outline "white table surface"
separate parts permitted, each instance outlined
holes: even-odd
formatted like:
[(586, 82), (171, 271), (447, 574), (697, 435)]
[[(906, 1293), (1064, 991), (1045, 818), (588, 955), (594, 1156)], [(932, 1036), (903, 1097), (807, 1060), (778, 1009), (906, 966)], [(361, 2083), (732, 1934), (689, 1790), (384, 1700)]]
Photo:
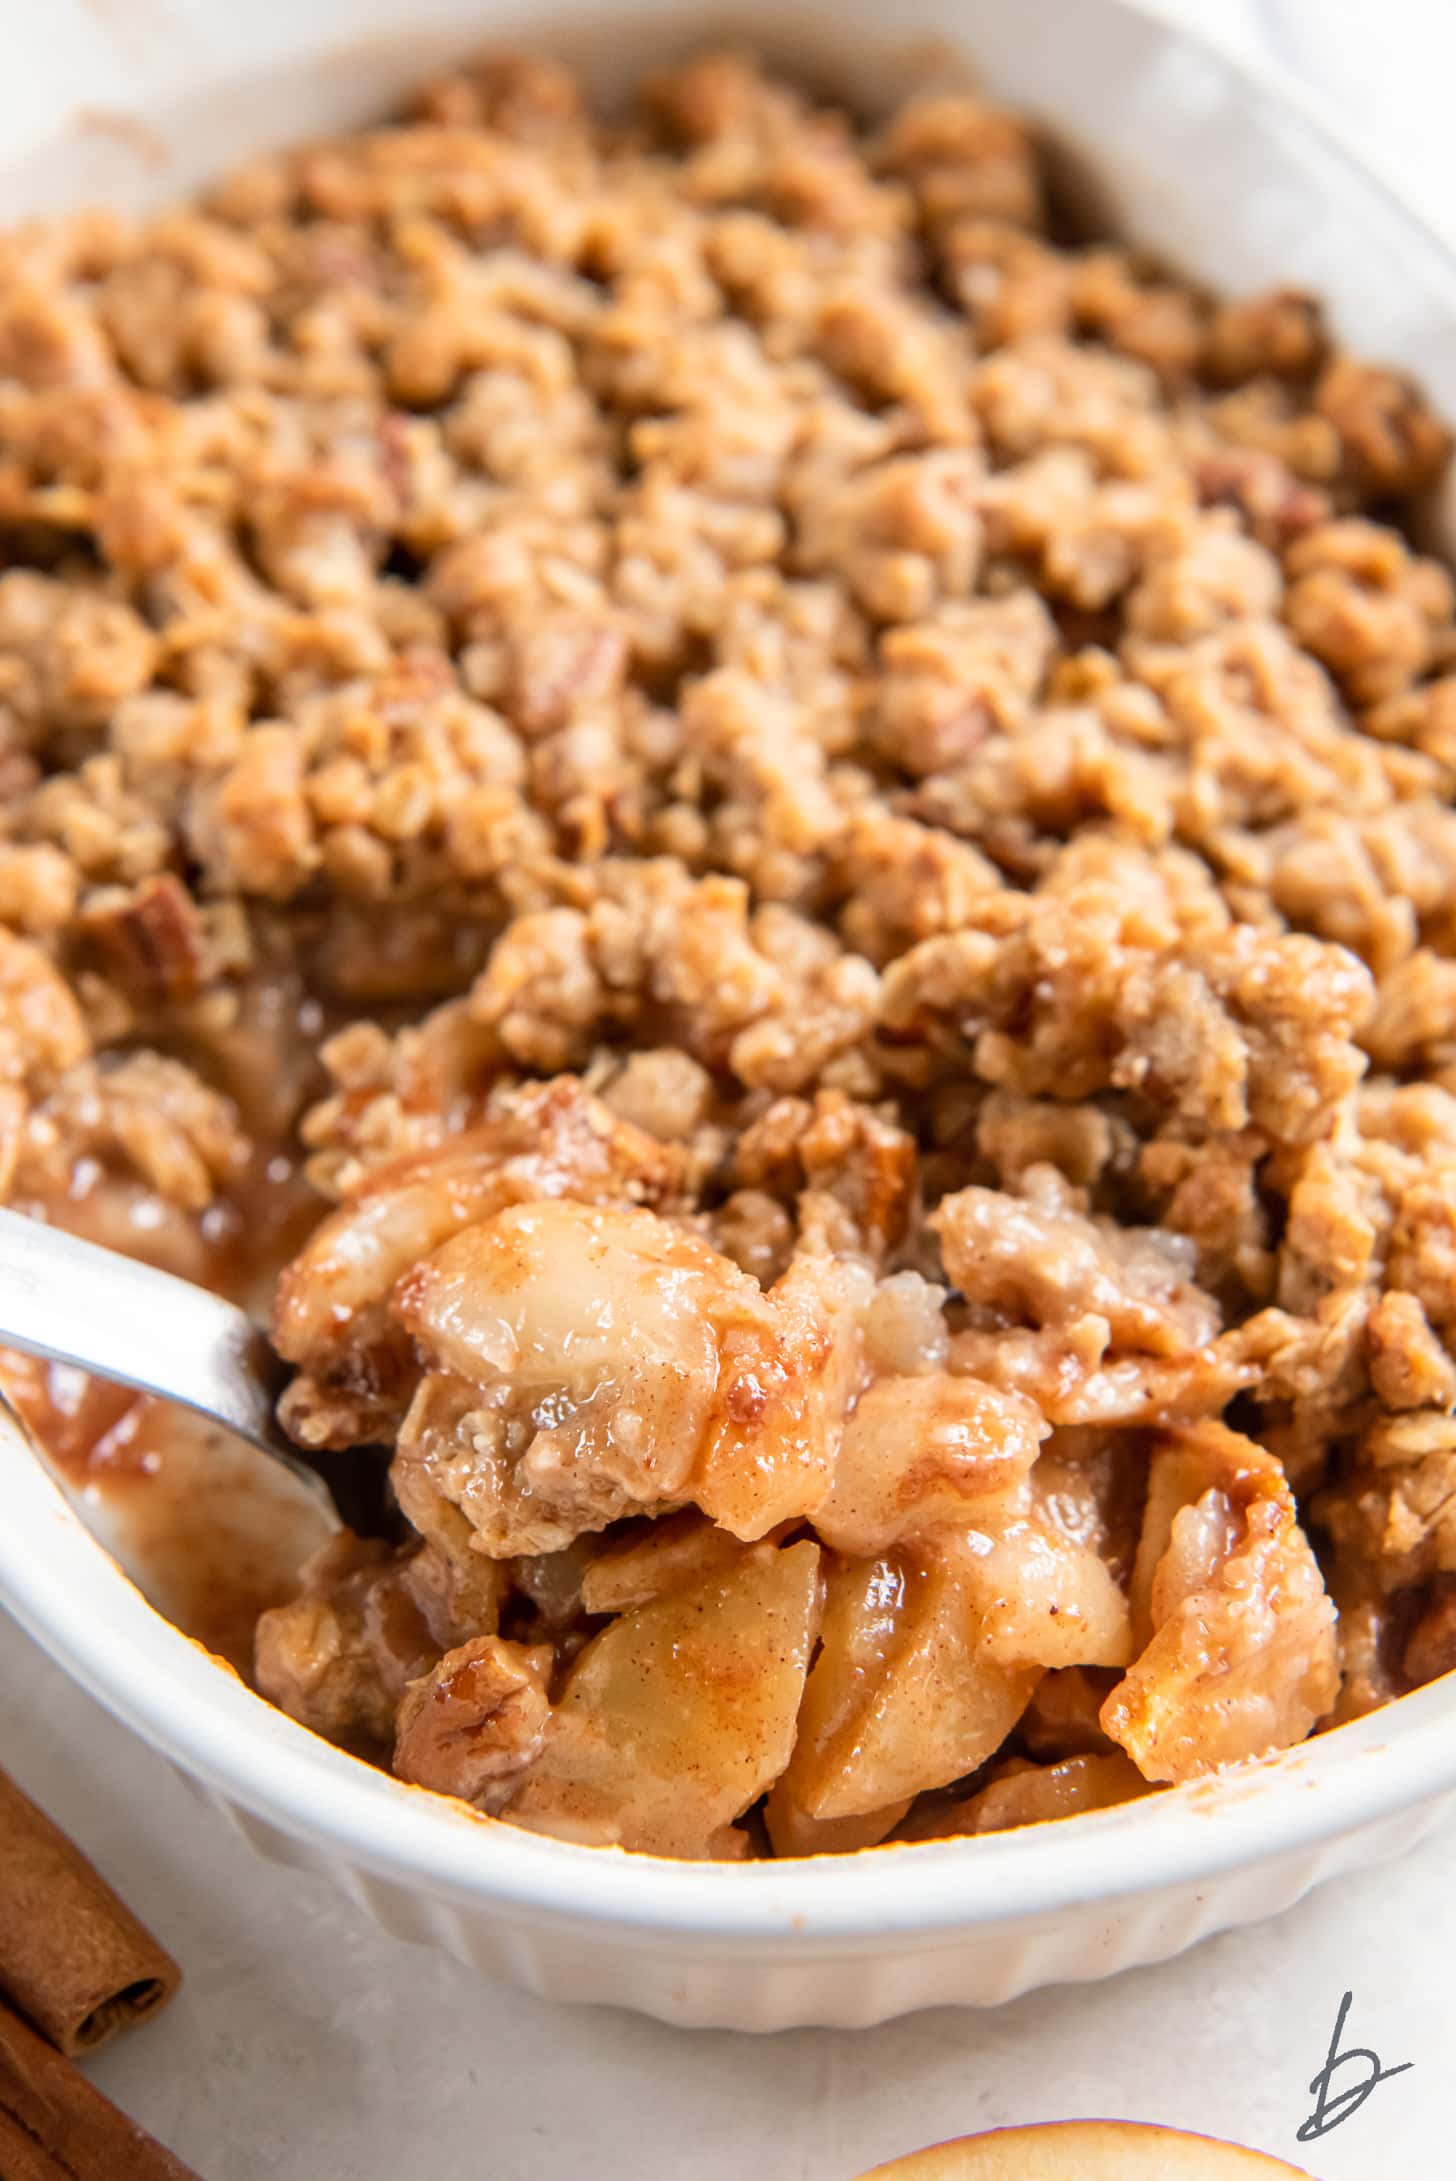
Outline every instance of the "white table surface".
[[(159, 1759), (109, 1719), (0, 1616), (0, 1759), (95, 1858), (184, 1963), (187, 1984), (166, 2017), (93, 2061), (94, 2080), (212, 2181), (635, 2181), (846, 2180), (877, 2160), (946, 2135), (1034, 2119), (1106, 2114), (1201, 2129), (1296, 2159), (1326, 2181), (1412, 2181), (1456, 2171), (1456, 2071), (1449, 2057), (1456, 1933), (1456, 1836), (1439, 1837), (1397, 1865), (1318, 1894), (1274, 1924), (1214, 1941), (1173, 1963), (1098, 1986), (1039, 1993), (990, 2015), (940, 2012), (864, 2033), (803, 2032), (765, 2040), (674, 2032), (624, 2014), (564, 2010), (491, 1985), (473, 1972), (385, 1937), (324, 1881), (262, 1863)], [(1456, 149), (1448, 119), (1456, 11), (1448, 0), (1164, 0), (1167, 9), (1246, 49), (1271, 51), (1312, 78), (1434, 219), (1456, 233)], [(1346, 2041), (1374, 2046), (1386, 2066), (1412, 2061), (1343, 2126), (1302, 2152), (1294, 2140), (1345, 1989), (1356, 1995)]]

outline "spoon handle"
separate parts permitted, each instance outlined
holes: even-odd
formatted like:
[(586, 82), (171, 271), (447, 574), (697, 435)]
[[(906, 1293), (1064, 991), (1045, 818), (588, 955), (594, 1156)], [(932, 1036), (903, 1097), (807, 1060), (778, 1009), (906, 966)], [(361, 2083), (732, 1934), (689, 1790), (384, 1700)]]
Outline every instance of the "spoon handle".
[(182, 1404), (230, 1429), (316, 1484), (313, 1471), (286, 1447), (273, 1415), (280, 1368), (264, 1336), (242, 1310), (204, 1288), (28, 1217), (0, 1208), (0, 1342)]

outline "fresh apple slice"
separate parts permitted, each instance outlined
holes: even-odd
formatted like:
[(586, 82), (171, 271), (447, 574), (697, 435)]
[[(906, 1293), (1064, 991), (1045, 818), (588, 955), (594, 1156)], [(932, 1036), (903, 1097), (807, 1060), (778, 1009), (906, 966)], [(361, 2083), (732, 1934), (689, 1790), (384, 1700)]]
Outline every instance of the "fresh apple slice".
[(1106, 2121), (1086, 2121), (1013, 2128), (949, 2141), (874, 2169), (860, 2181), (1279, 2181), (1311, 2181), (1302, 2170), (1254, 2151), (1161, 2127)]

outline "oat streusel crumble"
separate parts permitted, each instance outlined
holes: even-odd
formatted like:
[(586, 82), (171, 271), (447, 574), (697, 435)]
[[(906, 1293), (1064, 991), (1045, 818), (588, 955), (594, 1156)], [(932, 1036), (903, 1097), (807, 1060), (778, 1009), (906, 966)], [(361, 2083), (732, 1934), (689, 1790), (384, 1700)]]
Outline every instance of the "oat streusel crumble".
[[(1401, 524), (1447, 460), (1447, 436), (1405, 379), (1337, 353), (1312, 300), (1286, 290), (1222, 305), (1119, 248), (1072, 242), (1048, 214), (1038, 150), (1019, 121), (958, 88), (921, 93), (869, 131), (737, 57), (711, 53), (647, 81), (626, 120), (598, 120), (556, 63), (498, 58), (427, 90), (404, 122), (253, 165), (197, 206), (135, 226), (100, 212), (0, 239), (0, 1168), (10, 1202), (188, 1274), (271, 1294), (289, 1429), (308, 1448), (386, 1445), (408, 1542), (339, 1536), (258, 1626), (258, 1686), (317, 1732), (522, 1826), (676, 1856), (790, 1854), (992, 1829), (1095, 1808), (1303, 1738), (1456, 1664), (1456, 600)], [(87, 1396), (17, 1362), (8, 1383), (51, 1432), (86, 1438)]]

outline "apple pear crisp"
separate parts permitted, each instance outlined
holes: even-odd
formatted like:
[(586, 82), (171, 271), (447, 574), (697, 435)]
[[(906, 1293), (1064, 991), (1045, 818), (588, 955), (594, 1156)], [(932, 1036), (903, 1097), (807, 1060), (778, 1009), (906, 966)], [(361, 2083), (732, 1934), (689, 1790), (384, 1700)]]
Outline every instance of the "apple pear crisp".
[[(515, 1826), (679, 1858), (796, 1855), (971, 1833), (1097, 1810), (1293, 1743), (1456, 1667), (1456, 593), (1406, 523), (1446, 463), (1448, 436), (1406, 379), (1334, 348), (1315, 301), (1288, 289), (1223, 303), (1069, 224), (1025, 125), (961, 87), (927, 90), (866, 126), (733, 54), (709, 53), (647, 79), (626, 113), (600, 118), (556, 62), (499, 57), (429, 88), (400, 122), (260, 161), (192, 207), (134, 224), (98, 211), (0, 239), (0, 1153), (12, 1205), (267, 1305), (298, 1445), (389, 1474), (391, 1522), (334, 1537), (257, 1625), (256, 1686), (319, 1735)], [(155, 1404), (14, 1361), (11, 1395), (82, 1460), (161, 1460)]]

